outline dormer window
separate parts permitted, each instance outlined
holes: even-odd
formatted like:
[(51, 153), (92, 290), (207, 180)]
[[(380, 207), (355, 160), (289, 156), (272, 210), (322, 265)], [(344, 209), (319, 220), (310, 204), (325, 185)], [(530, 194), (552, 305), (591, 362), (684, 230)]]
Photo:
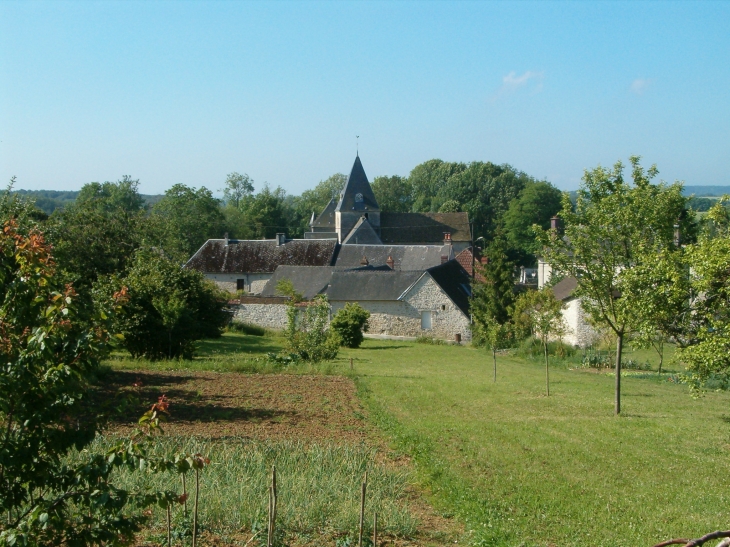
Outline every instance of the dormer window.
[(355, 196), (355, 201), (356, 203), (360, 203), (363, 202), (363, 196), (361, 193), (357, 193)]

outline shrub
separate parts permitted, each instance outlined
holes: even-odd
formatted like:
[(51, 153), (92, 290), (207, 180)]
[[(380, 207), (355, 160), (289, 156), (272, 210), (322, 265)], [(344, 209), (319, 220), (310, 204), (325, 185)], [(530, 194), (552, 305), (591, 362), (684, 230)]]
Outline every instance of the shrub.
[[(129, 508), (142, 508), (162, 500), (157, 493), (147, 490), (143, 496), (117, 488), (110, 479), (117, 468), (125, 466), (131, 471), (143, 469), (147, 463), (140, 439), (118, 444), (106, 453), (85, 450), (94, 439), (99, 427), (99, 408), (91, 408), (87, 399), (91, 380), (98, 370), (110, 339), (108, 331), (108, 320), (127, 296), (124, 289), (110, 297), (110, 307), (96, 312), (83, 309), (85, 300), (79, 299), (71, 284), (60, 288), (50, 247), (40, 232), (31, 229), (26, 237), (18, 232), (18, 222), (10, 221), (0, 231), (0, 402), (0, 510), (0, 545), (121, 545), (131, 542), (145, 518), (139, 511), (132, 513)], [(155, 424), (167, 407), (164, 395), (145, 419), (148, 425)], [(61, 464), (62, 460), (75, 450), (80, 456), (77, 462)]]
[(237, 332), (248, 335), (257, 336), (264, 336), (266, 333), (266, 329), (263, 327), (249, 323), (234, 320), (229, 323), (227, 330), (231, 332)]
[(336, 313), (331, 322), (331, 327), (339, 336), (341, 345), (350, 348), (358, 348), (361, 344), (363, 340), (363, 332), (367, 332), (369, 327), (368, 321), (370, 316), (370, 312), (364, 309), (357, 303), (348, 303)]
[[(515, 351), (515, 355), (522, 357), (533, 359), (542, 359), (544, 356), (544, 349), (541, 341), (534, 337), (527, 337)], [(552, 341), (548, 343), (548, 354), (560, 358), (572, 357), (575, 353), (575, 348), (560, 341)]]
[(289, 302), (287, 313), (288, 319), (286, 334), (286, 343), (285, 352), (296, 355), (303, 360), (316, 363), (321, 361), (334, 359), (338, 353), (340, 341), (338, 336), (327, 326), (330, 308), (326, 296), (318, 295), (313, 301), (298, 307), (293, 301)]
[(196, 271), (181, 268), (177, 263), (152, 250), (141, 249), (137, 252), (128, 276), (103, 283), (100, 290), (108, 295), (116, 286), (126, 285), (129, 292), (129, 302), (115, 323), (116, 332), (123, 334), (123, 344), (134, 357), (145, 357), (152, 360), (177, 357), (192, 358), (194, 350), (194, 341), (203, 338), (219, 337), (230, 316), (224, 310), (228, 297)]

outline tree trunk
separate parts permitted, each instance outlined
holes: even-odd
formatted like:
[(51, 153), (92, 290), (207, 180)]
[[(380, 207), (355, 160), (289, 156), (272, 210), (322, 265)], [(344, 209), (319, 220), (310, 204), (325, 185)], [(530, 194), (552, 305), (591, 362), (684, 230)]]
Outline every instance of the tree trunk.
[(617, 335), (615, 369), (616, 378), (615, 385), (615, 414), (620, 415), (621, 395), (621, 363), (623, 339), (624, 335), (623, 332)]
[(547, 340), (542, 340), (542, 346), (545, 351), (545, 391), (550, 398), (550, 368), (548, 367), (547, 344)]
[(496, 353), (496, 349), (492, 347), (493, 359), (493, 380), (496, 384), (497, 376), (497, 366)]

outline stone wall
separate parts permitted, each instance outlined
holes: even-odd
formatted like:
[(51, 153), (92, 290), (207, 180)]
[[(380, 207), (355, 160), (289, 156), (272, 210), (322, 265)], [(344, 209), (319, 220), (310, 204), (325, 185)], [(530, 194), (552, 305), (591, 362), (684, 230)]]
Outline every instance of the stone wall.
[(591, 346), (597, 340), (598, 334), (596, 330), (590, 325), (587, 314), (580, 304), (580, 299), (573, 298), (566, 302), (566, 307), (562, 313), (568, 332), (563, 338), (564, 342), (570, 345), (583, 348)]
[(234, 320), (276, 330), (282, 330), (286, 328), (287, 322), (287, 306), (284, 299), (266, 298), (257, 298), (242, 298), (240, 304), (231, 305), (234, 311)]

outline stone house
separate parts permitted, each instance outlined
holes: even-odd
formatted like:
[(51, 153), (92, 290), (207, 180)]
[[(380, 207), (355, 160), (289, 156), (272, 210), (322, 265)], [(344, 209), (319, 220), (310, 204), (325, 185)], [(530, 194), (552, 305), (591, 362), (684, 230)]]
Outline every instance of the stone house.
[(280, 266), (261, 292), (261, 302), (244, 297), (235, 312), (238, 320), (281, 329), (286, 325), (285, 318), (277, 328), (276, 323), (281, 320), (285, 303), (267, 299), (277, 298), (276, 285), (280, 279), (289, 279), (297, 291), (303, 294), (305, 299), (310, 299), (319, 294), (327, 295), (333, 314), (350, 302), (357, 302), (371, 313), (369, 335), (407, 337), (425, 336), (451, 340), (458, 338), (465, 341), (471, 340), (469, 308), (470, 286), (469, 276), (456, 260), (452, 260), (420, 271), (405, 271), (368, 265), (354, 270), (340, 270), (334, 267), (318, 267)]

